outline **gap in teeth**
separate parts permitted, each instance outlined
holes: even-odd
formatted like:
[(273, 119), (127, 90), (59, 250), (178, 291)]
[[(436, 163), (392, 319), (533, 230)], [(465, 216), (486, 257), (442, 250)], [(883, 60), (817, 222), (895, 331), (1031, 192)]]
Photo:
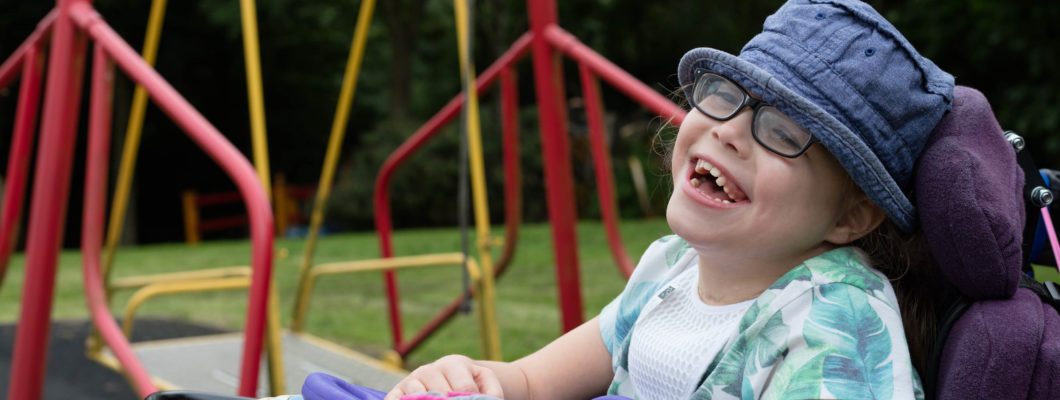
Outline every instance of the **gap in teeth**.
[(730, 204), (738, 201), (730, 195), (730, 188), (726, 186), (727, 180), (724, 176), (721, 176), (721, 171), (708, 162), (700, 159), (696, 163), (694, 170), (695, 173), (690, 180), (690, 184), (694, 187), (699, 188), (703, 183), (708, 182), (708, 176), (712, 178), (710, 181), (716, 185), (718, 189), (723, 191), (728, 199), (717, 198), (712, 195), (707, 195), (708, 198), (726, 204)]
[(724, 185), (724, 178), (717, 178), (709, 181), (706, 176), (696, 174), (690, 179), (690, 183), (693, 187), (698, 188), (709, 182), (716, 186), (716, 190), (720, 190), (724, 192), (727, 199), (716, 197), (712, 194), (701, 191), (703, 193), (709, 198), (716, 201), (728, 204), (738, 202), (730, 195), (730, 189)]

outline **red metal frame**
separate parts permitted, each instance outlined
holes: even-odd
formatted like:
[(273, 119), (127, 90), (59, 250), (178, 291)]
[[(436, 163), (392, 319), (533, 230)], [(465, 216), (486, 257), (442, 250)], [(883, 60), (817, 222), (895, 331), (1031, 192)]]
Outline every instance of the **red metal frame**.
[[(10, 84), (22, 69), (23, 77), (12, 149), (12, 165), (28, 162), (29, 147), (19, 140), (31, 141), (41, 64), (37, 51), (49, 35), (51, 40), (40, 136), (27, 236), (26, 271), (7, 398), (32, 400), (41, 398), (47, 351), (56, 264), (65, 219), (87, 40), (95, 42), (91, 97), (82, 243), (85, 295), (94, 322), (142, 397), (156, 390), (107, 308), (98, 259), (102, 242), (114, 63), (118, 65), (134, 82), (143, 86), (161, 109), (168, 115), (230, 175), (243, 195), (251, 221), (253, 274), (248, 303), (239, 392), (243, 396), (255, 396), (261, 354), (267, 291), (271, 277), (272, 255), (272, 215), (267, 197), (249, 161), (126, 44), (102, 19), (88, 0), (57, 0), (56, 8), (46, 16), (26, 41), (0, 67), (0, 88)], [(17, 223), (18, 203), (12, 199), (16, 194), (5, 194), (0, 230), (7, 236)], [(9, 168), (9, 175), (26, 174)], [(1, 254), (5, 264), (9, 252)]]
[[(579, 283), (573, 190), (567, 129), (566, 106), (559, 54), (568, 56), (579, 64), (587, 105), (599, 199), (610, 246), (617, 265), (628, 278), (633, 266), (621, 243), (609, 157), (603, 137), (602, 110), (595, 84), (597, 76), (654, 112), (669, 119), (670, 124), (679, 125), (685, 116), (685, 111), (584, 45), (557, 25), (555, 1), (527, 1), (531, 30), (523, 35), (477, 79), (476, 88), (480, 94), (490, 86), (499, 73), (504, 75), (502, 86), (502, 123), (504, 127), (504, 159), (506, 174), (506, 200), (509, 210), (519, 210), (513, 203), (513, 196), (518, 197), (517, 105), (514, 101), (514, 78), (509, 76), (511, 67), (528, 51), (532, 51), (545, 171), (546, 196), (551, 224), (563, 331), (567, 331), (581, 324), (583, 318)], [(387, 158), (377, 176), (374, 195), (375, 219), (382, 257), (393, 257), (392, 228), (389, 201), (389, 183), (396, 168), (461, 111), (463, 96), (459, 94), (429, 120)], [(447, 321), (455, 311), (458, 299), (441, 311), (407, 342), (403, 340), (397, 284), (393, 273), (388, 271), (385, 275), (394, 350), (403, 356), (415, 348), (431, 333)], [(511, 222), (519, 219), (509, 213), (507, 217), (509, 235), (513, 231)], [(496, 275), (502, 273), (504, 268), (498, 268)]]
[(22, 76), (13, 134), (7, 169), (7, 180), (4, 189), (2, 208), (0, 208), (0, 282), (4, 280), (8, 260), (17, 240), (17, 231), (21, 216), (23, 203), (25, 195), (26, 177), (33, 148), (40, 98), (41, 77), (43, 73), (43, 59), (40, 55), (38, 42), (32, 41), (22, 55)]

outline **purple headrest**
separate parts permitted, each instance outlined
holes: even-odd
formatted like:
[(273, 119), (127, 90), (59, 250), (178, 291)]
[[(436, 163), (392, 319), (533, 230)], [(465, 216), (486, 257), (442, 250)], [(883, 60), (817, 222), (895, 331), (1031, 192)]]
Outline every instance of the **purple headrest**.
[(964, 294), (974, 299), (1009, 298), (1017, 288), (1021, 266), (1021, 246), (1024, 223), (1024, 208), (1022, 199), (1023, 173), (1016, 161), (1014, 149), (1007, 141), (984, 95), (975, 89), (959, 86), (955, 88), (952, 110), (944, 116), (932, 133), (918, 162), (915, 173), (915, 197), (921, 224), (930, 245), (931, 251), (945, 276)]

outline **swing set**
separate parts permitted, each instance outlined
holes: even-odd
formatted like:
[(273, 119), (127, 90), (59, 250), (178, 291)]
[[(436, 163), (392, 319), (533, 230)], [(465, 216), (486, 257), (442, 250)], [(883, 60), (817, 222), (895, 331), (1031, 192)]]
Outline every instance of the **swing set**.
[[(21, 74), (18, 107), (0, 224), (0, 266), (6, 265), (12, 248), (30, 156), (44, 64), (49, 63), (27, 241), (27, 269), (8, 397), (33, 400), (41, 397), (58, 243), (63, 228), (87, 40), (94, 42), (82, 241), (85, 293), (96, 331), (89, 343), (89, 354), (124, 372), (141, 396), (157, 391), (160, 381), (153, 380), (108, 310), (110, 294), (118, 288), (141, 287), (137, 302), (164, 293), (249, 288), (245, 330), (235, 342), (242, 349), (237, 393), (242, 396), (257, 395), (261, 350), (267, 347), (271, 393), (284, 393), (281, 342), (275, 288), (271, 282), (273, 219), (269, 204), (269, 179), (253, 0), (241, 0), (251, 117), (256, 170), (225, 138), (152, 69), (166, 1), (155, 0), (142, 59), (104, 22), (88, 0), (60, 0), (25, 42), (0, 67), (0, 88), (8, 86)], [(633, 266), (621, 244), (598, 80), (602, 79), (626, 95), (679, 126), (685, 111), (597, 54), (559, 27), (554, 1), (527, 2), (530, 29), (477, 78), (470, 60), (470, 12), (463, 1), (454, 0), (464, 93), (455, 97), (386, 159), (376, 179), (374, 198), (381, 259), (312, 265), (312, 258), (344, 133), (374, 5), (372, 0), (363, 0), (360, 11), (315, 202), (299, 282), (290, 336), (314, 339), (302, 330), (313, 280), (321, 275), (368, 271), (384, 271), (394, 349), (378, 366), (395, 370), (403, 358), (455, 313), (464, 297), (463, 293), (409, 340), (404, 339), (394, 270), (432, 265), (463, 265), (475, 283), (469, 291), (477, 297), (484, 358), (499, 358), (499, 341), (492, 315), (492, 281), (509, 265), (519, 224), (518, 108), (513, 65), (530, 53), (536, 83), (548, 212), (551, 226), (563, 331), (571, 330), (582, 322), (574, 225), (575, 218), (561, 55), (578, 62), (603, 221), (615, 262), (627, 277)], [(252, 243), (251, 267), (217, 269), (110, 281), (109, 275), (126, 205), (129, 181), (140, 133), (128, 134), (103, 253), (103, 235), (114, 64), (138, 84), (128, 127), (141, 126), (147, 95), (226, 171), (236, 184), (247, 207)], [(469, 257), (466, 252), (396, 257), (393, 251), (388, 185), (396, 168), (464, 110), (475, 221), (477, 257)], [(490, 237), (476, 98), (500, 79), (506, 184), (506, 236), (499, 261), (493, 264), (492, 248), (502, 241)]]

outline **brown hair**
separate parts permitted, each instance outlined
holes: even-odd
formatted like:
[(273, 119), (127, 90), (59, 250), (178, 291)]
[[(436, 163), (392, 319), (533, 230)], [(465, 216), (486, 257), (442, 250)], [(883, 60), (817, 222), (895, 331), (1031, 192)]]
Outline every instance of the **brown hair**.
[(944, 313), (957, 292), (941, 273), (927, 245), (926, 238), (921, 229), (911, 233), (904, 232), (888, 219), (873, 231), (852, 243), (869, 255), (873, 267), (882, 272), (891, 280), (897, 297), (913, 365), (919, 373), (926, 373), (931, 354), (938, 331), (938, 319)]

